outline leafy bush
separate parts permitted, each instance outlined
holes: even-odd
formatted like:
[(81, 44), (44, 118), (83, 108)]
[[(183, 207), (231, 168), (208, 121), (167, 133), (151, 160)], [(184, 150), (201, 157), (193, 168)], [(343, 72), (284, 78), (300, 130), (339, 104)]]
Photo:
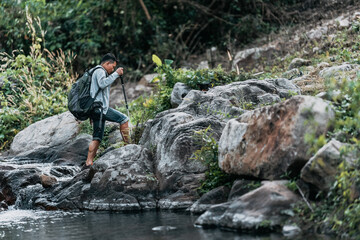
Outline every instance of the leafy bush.
[(338, 174), (332, 190), (329, 195), (328, 204), (334, 206), (331, 212), (326, 215), (332, 225), (332, 229), (341, 234), (348, 234), (352, 237), (358, 236), (360, 229), (360, 202), (359, 198), (360, 174), (359, 170), (360, 168), (360, 134), (359, 130), (360, 124), (360, 94), (358, 90), (360, 87), (360, 75), (357, 75), (356, 79), (350, 80), (345, 79), (340, 83), (333, 80), (329, 84), (329, 91), (332, 92), (340, 89), (340, 93), (333, 98), (336, 109), (336, 115), (335, 128), (331, 136), (337, 136), (342, 142), (352, 143), (351, 147), (342, 149), (342, 155), (351, 153), (357, 159), (355, 163), (351, 165), (345, 162), (340, 164)]
[[(336, 116), (334, 124), (334, 129), (328, 134), (328, 138), (335, 137), (341, 141), (352, 145), (341, 150), (341, 156), (350, 154), (355, 158), (355, 162), (351, 165), (344, 161), (339, 165), (335, 183), (327, 196), (315, 205), (311, 212), (305, 205), (297, 209), (299, 215), (302, 216), (304, 222), (314, 222), (318, 226), (329, 228), (333, 231), (347, 239), (356, 239), (360, 231), (360, 202), (359, 198), (360, 194), (360, 161), (360, 139), (360, 133), (358, 130), (360, 126), (360, 94), (358, 90), (360, 87), (360, 75), (353, 79), (348, 81), (345, 77), (342, 82), (331, 80), (328, 81), (329, 96), (333, 95), (333, 102), (336, 112)], [(325, 140), (323, 136), (317, 140), (323, 143)], [(337, 94), (333, 94), (335, 90)]]
[(194, 136), (196, 145), (197, 144), (202, 147), (194, 153), (192, 159), (196, 161), (200, 161), (207, 166), (207, 170), (205, 173), (205, 180), (201, 184), (199, 191), (200, 194), (203, 194), (215, 188), (224, 185), (228, 185), (230, 188), (235, 178), (235, 177), (226, 173), (222, 170), (220, 168), (218, 164), (218, 143), (212, 135), (211, 130), (212, 130), (210, 125), (208, 128), (202, 130), (196, 131)]
[(46, 31), (44, 38), (45, 47), (51, 51), (62, 49), (65, 51), (70, 50), (78, 54), (76, 69), (82, 69), (86, 66), (97, 63), (105, 52), (114, 52), (130, 73), (137, 70), (146, 71), (151, 63), (150, 53), (155, 52), (166, 58), (181, 60), (186, 58), (189, 54), (214, 46), (224, 49), (228, 48), (230, 40), (236, 40), (238, 44), (248, 42), (256, 37), (274, 30), (282, 24), (293, 22), (293, 16), (288, 16), (283, 10), (301, 1), (278, 0), (274, 1), (254, 1), (250, 0), (226, 1), (221, 0), (211, 1), (207, 0), (193, 1), (157, 1), (143, 0), (150, 16), (150, 20), (145, 14), (139, 1), (127, 1), (109, 0), (105, 1), (91, 0), (83, 1), (63, 0), (59, 1), (29, 0), (16, 1), (10, 0), (1, 0), (0, 5), (0, 51), (5, 50), (9, 53), (15, 49), (23, 49), (26, 55), (30, 51), (31, 41), (25, 30), (26, 19), (25, 14), (26, 8), (33, 16), (38, 16), (41, 20)]
[(207, 88), (224, 85), (234, 82), (239, 81), (243, 81), (252, 78), (251, 74), (245, 72), (241, 74), (237, 74), (236, 72), (227, 72), (223, 70), (220, 65), (214, 69), (203, 69), (199, 70), (185, 69), (175, 69), (171, 67), (172, 60), (165, 59), (163, 64), (161, 60), (155, 55), (153, 55), (153, 60), (157, 66), (154, 70), (160, 75), (155, 80), (159, 82), (161, 86), (165, 86), (171, 88), (178, 82), (184, 83), (191, 88), (197, 90), (207, 90)]
[[(1, 87), (0, 98), (1, 105), (0, 112), (0, 149), (8, 148), (13, 138), (20, 130), (37, 121), (53, 115), (61, 113), (67, 110), (67, 92), (75, 78), (72, 73), (69, 67), (73, 58), (71, 54), (67, 55), (61, 51), (53, 53), (41, 48), (42, 39), (37, 36), (37, 31), (33, 25), (32, 18), (28, 15), (28, 20), (29, 34), (33, 41), (29, 56), (17, 51), (13, 56), (6, 53), (0, 53), (0, 61), (2, 64), (0, 68), (0, 78), (3, 82)], [(40, 26), (38, 21), (36, 26)]]
[(351, 166), (343, 162), (339, 167), (340, 172), (337, 176), (335, 184), (330, 195), (332, 202), (336, 207), (330, 219), (332, 224), (332, 229), (341, 234), (346, 233), (354, 237), (358, 236), (360, 229), (360, 201), (359, 197), (360, 177), (360, 171), (359, 173), (360, 166), (358, 162), (355, 166)]

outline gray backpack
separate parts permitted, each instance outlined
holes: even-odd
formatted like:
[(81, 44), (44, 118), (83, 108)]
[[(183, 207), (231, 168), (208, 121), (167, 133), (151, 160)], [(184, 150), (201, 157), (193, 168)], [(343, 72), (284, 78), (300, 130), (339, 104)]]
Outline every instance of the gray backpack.
[(93, 72), (97, 69), (101, 68), (100, 66), (95, 68), (90, 71), (85, 71), (85, 73), (72, 85), (71, 89), (68, 94), (68, 107), (69, 111), (73, 114), (76, 119), (83, 121), (89, 118), (90, 113), (92, 109), (94, 101), (101, 90), (100, 88), (93, 99), (90, 94), (91, 80)]

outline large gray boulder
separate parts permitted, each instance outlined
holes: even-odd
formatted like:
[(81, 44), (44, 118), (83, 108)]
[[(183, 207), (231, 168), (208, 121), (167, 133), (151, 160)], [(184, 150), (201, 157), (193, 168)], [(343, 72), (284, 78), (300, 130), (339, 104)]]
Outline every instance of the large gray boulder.
[(48, 190), (47, 195), (38, 196), (32, 199), (35, 207), (46, 209), (53, 209), (72, 210), (76, 209), (85, 210), (97, 210), (114, 211), (129, 210), (154, 209), (157, 207), (157, 196), (158, 182), (153, 172), (153, 166), (151, 154), (147, 149), (140, 146), (131, 144), (124, 147), (113, 150), (105, 154), (93, 163), (95, 164), (89, 169), (85, 169), (79, 173), (72, 179)]
[(40, 158), (46, 158), (52, 155), (58, 149), (62, 147), (66, 143), (75, 137), (79, 131), (79, 124), (70, 112), (66, 112), (64, 113), (50, 117), (32, 124), (17, 134), (14, 139), (12, 143), (10, 148), (10, 152), (12, 155), (33, 157)]
[(236, 82), (223, 86), (218, 86), (210, 89), (206, 92), (194, 90), (190, 91), (183, 100), (181, 104), (177, 108), (170, 111), (171, 112), (184, 112), (189, 114), (196, 118), (207, 117), (215, 118), (223, 122), (225, 122), (240, 115), (245, 112), (247, 108), (255, 108), (260, 106), (272, 104), (281, 101), (282, 98), (289, 98), (295, 94), (300, 94), (300, 89), (288, 80), (283, 78), (278, 79), (274, 79), (258, 80), (254, 79), (241, 82)]
[(171, 112), (177, 111), (175, 112), (183, 112), (189, 114), (194, 117), (194, 119), (198, 118), (209, 117), (215, 119), (219, 121), (226, 121), (236, 116), (241, 115), (244, 111), (241, 107), (236, 105), (235, 100), (233, 104), (229, 99), (228, 99), (217, 96), (210, 92), (204, 92), (196, 90), (191, 90), (186, 96), (178, 107)]
[(321, 148), (307, 163), (301, 170), (301, 179), (306, 182), (311, 184), (319, 190), (326, 192), (330, 190), (335, 180), (335, 176), (338, 171), (338, 165), (344, 161), (349, 164), (353, 164), (354, 160), (350, 155), (341, 155), (342, 148), (345, 150), (346, 144), (340, 142), (334, 139), (333, 139)]
[(156, 149), (155, 171), (160, 181), (160, 191), (177, 191), (178, 189), (173, 183), (174, 179), (178, 179), (181, 175), (202, 173), (206, 171), (206, 166), (201, 162), (192, 159), (193, 153), (201, 147), (195, 142), (195, 131), (204, 130), (210, 126), (213, 137), (218, 140), (220, 136), (223, 126), (219, 121), (210, 118), (206, 119), (206, 118), (195, 119), (189, 114), (179, 112), (181, 113), (171, 113), (159, 118), (154, 119), (151, 123), (152, 127), (145, 130), (142, 140), (145, 146), (150, 149)]
[(193, 159), (194, 152), (202, 147), (194, 139), (195, 131), (203, 130), (210, 127), (209, 133), (218, 141), (226, 122), (230, 119), (238, 116), (245, 112), (244, 106), (248, 104), (254, 107), (264, 104), (271, 104), (275, 102), (279, 102), (282, 98), (290, 97), (292, 93), (300, 93), (298, 88), (286, 79), (268, 79), (266, 80), (250, 80), (242, 82), (237, 82), (226, 85), (213, 88), (206, 92), (194, 90), (189, 92), (178, 107), (158, 114), (153, 120), (147, 122), (140, 144), (149, 149), (154, 149), (155, 155), (155, 173), (159, 180), (160, 199), (159, 203), (160, 207), (166, 208), (166, 205), (173, 209), (175, 205), (183, 208), (190, 204), (199, 197), (196, 192), (196, 188), (200, 186), (203, 175), (207, 168), (203, 163)]
[(305, 142), (305, 138), (306, 134), (314, 134), (315, 137), (327, 132), (329, 122), (334, 118), (334, 112), (329, 104), (322, 99), (309, 96), (296, 96), (284, 102), (271, 106), (260, 108), (246, 113), (236, 119), (230, 120), (223, 131), (219, 144), (219, 165), (225, 172), (235, 174), (273, 180), (278, 178), (285, 173), (299, 173), (302, 166), (304, 166), (311, 156), (309, 153), (310, 144)]
[(58, 150), (52, 155), (49, 161), (52, 162), (56, 163), (58, 165), (69, 165), (80, 166), (84, 164), (87, 158), (88, 151), (89, 145), (92, 140), (92, 136), (88, 134), (79, 134), (79, 135), (64, 144), (62, 145), (64, 146), (59, 146)]
[(208, 91), (208, 93), (213, 94), (217, 97), (221, 97), (230, 101), (236, 106), (242, 107), (246, 103), (251, 103), (254, 107), (258, 107), (262, 105), (267, 105), (272, 104), (276, 102), (280, 102), (281, 98), (289, 98), (293, 95), (296, 95), (301, 93), (299, 88), (287, 79), (280, 78), (278, 79), (268, 79), (262, 80), (252, 79), (241, 82), (236, 82), (223, 86), (218, 86), (213, 88)]
[(234, 201), (216, 205), (212, 207), (203, 214), (196, 220), (195, 224), (205, 226), (215, 226), (224, 228), (228, 228), (240, 231), (258, 231), (259, 229), (270, 230), (277, 228), (281, 228), (283, 223), (292, 213), (293, 204), (299, 200), (298, 196), (287, 188), (284, 181), (276, 181), (274, 182), (263, 182), (263, 186), (244, 195)]
[(149, 150), (138, 145), (127, 145), (127, 146), (111, 151), (103, 156), (95, 162), (89, 174), (93, 174), (88, 191), (83, 196), (83, 205), (85, 209), (94, 210), (125, 210), (151, 208), (156, 208), (156, 203), (155, 199), (158, 182), (154, 175), (152, 159)]

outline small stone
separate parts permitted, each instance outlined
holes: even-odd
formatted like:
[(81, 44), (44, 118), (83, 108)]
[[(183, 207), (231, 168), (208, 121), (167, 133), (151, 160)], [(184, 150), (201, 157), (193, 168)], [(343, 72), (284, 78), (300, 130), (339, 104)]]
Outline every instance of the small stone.
[(311, 61), (310, 60), (306, 60), (301, 58), (296, 58), (292, 60), (288, 68), (290, 70), (296, 68), (298, 68), (302, 66), (307, 66), (311, 64)]
[(330, 64), (326, 62), (322, 62), (318, 64), (317, 63), (317, 68), (320, 69), (327, 68), (325, 67), (330, 67)]
[(49, 176), (45, 175), (41, 175), (40, 177), (41, 183), (44, 188), (49, 188), (56, 184), (57, 182), (56, 178), (54, 177)]
[(294, 225), (286, 225), (284, 226), (283, 227), (282, 232), (285, 237), (291, 237), (291, 238), (296, 236), (300, 234), (301, 234), (302, 231), (301, 230), (298, 226)]
[(350, 24), (350, 21), (347, 19), (343, 17), (345, 16), (342, 16), (336, 19), (335, 20), (337, 25), (339, 29), (345, 29), (349, 28)]

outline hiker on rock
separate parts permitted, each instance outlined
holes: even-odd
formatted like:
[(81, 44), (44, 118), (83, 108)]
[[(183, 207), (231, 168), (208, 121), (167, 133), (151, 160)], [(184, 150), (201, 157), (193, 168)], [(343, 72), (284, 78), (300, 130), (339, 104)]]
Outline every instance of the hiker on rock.
[(114, 71), (118, 61), (114, 55), (109, 53), (104, 55), (101, 61), (100, 65), (96, 66), (92, 74), (90, 93), (91, 97), (96, 97), (93, 105), (93, 109), (90, 114), (90, 118), (93, 124), (93, 139), (89, 146), (88, 154), (86, 162), (86, 166), (92, 165), (101, 141), (104, 135), (105, 121), (107, 120), (112, 122), (116, 122), (120, 124), (120, 132), (125, 143), (129, 143), (130, 139), (129, 134), (128, 117), (122, 113), (110, 107), (109, 106), (110, 85), (123, 74), (123, 68), (119, 68)]

